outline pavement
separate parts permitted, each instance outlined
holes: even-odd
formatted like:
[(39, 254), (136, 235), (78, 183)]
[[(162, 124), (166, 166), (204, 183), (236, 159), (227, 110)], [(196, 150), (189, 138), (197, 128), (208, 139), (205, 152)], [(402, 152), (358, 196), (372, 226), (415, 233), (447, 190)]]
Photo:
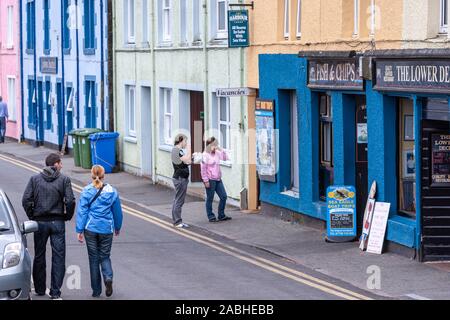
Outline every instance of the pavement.
[[(392, 253), (385, 253), (379, 255), (362, 252), (358, 247), (358, 242), (346, 243), (328, 243), (324, 241), (325, 231), (312, 228), (265, 215), (241, 212), (237, 207), (227, 206), (226, 214), (232, 217), (231, 221), (216, 223), (209, 223), (206, 217), (203, 200), (189, 195), (183, 208), (183, 221), (192, 226), (192, 230), (204, 236), (211, 236), (219, 242), (232, 243), (236, 248), (241, 246), (247, 250), (254, 250), (260, 255), (266, 255), (300, 269), (332, 281), (336, 281), (381, 297), (399, 299), (450, 299), (450, 269), (448, 264), (426, 264)], [(122, 199), (137, 209), (144, 210), (165, 221), (171, 221), (171, 206), (173, 191), (165, 186), (155, 185), (149, 180), (123, 172), (107, 175), (106, 181), (118, 189)], [(36, 148), (29, 145), (9, 142), (0, 146), (0, 154), (42, 167), (44, 158), (53, 150), (42, 147)], [(74, 180), (86, 185), (90, 181), (90, 171), (75, 167), (71, 156), (65, 155), (63, 162), (63, 172)], [(231, 299), (251, 298), (256, 296), (240, 291), (232, 290), (224, 296)], [(258, 282), (255, 274), (246, 269), (245, 274), (250, 280)], [(193, 289), (191, 299), (204, 297)], [(159, 298), (179, 297), (175, 294), (160, 294)], [(136, 233), (134, 241), (142, 241)], [(291, 298), (299, 298), (293, 290)], [(261, 295), (262, 298), (275, 297), (272, 295)], [(281, 294), (276, 297), (286, 298), (286, 295)], [(311, 299), (316, 299), (317, 295), (311, 294)], [(207, 256), (202, 256), (206, 261), (210, 261)], [(325, 300), (331, 297), (321, 296)], [(265, 277), (260, 277), (263, 282)]]

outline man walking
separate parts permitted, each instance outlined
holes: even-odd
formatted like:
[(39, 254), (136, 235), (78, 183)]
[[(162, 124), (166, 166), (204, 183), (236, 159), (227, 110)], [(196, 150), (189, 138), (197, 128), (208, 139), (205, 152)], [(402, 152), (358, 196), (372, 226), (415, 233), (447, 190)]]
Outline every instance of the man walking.
[(2, 98), (0, 95), (0, 143), (4, 143), (5, 141), (6, 128), (6, 124), (8, 120), (9, 117), (8, 112), (8, 108), (6, 103), (2, 101), (4, 100)]
[(73, 217), (75, 206), (75, 200), (70, 179), (60, 173), (62, 166), (62, 160), (58, 154), (52, 153), (46, 158), (45, 162), (46, 166), (40, 174), (31, 177), (23, 196), (22, 203), (24, 210), (29, 218), (38, 222), (39, 226), (38, 232), (34, 233), (34, 238), (35, 254), (33, 266), (33, 278), (36, 294), (40, 296), (45, 295), (46, 287), (46, 245), (50, 236), (52, 252), (51, 288), (50, 293), (51, 299), (60, 299), (61, 291), (65, 274), (65, 221), (69, 221)]

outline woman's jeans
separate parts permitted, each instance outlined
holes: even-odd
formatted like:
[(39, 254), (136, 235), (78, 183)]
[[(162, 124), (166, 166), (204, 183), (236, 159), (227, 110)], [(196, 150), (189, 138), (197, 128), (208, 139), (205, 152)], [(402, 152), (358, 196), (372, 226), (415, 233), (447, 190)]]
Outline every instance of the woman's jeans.
[[(102, 291), (101, 274), (102, 272), (104, 282), (113, 279), (113, 272), (110, 257), (111, 248), (112, 246), (113, 234), (101, 234), (95, 233), (85, 230), (84, 234), (88, 252), (90, 268), (91, 284), (94, 296), (99, 296)], [(101, 267), (101, 273), (99, 272)]]
[(225, 213), (224, 211), (226, 206), (227, 194), (224, 186), (221, 180), (218, 181), (214, 180), (209, 180), (210, 187), (206, 189), (207, 200), (206, 201), (206, 210), (209, 221), (210, 220), (215, 218), (212, 207), (213, 201), (216, 192), (220, 199), (218, 210), (218, 218), (219, 220), (225, 217)]

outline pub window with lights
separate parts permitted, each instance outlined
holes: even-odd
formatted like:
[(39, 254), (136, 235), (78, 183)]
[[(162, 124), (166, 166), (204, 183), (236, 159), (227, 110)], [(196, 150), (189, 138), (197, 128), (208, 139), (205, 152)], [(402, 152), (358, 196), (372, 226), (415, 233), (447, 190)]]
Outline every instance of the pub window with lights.
[(334, 173), (333, 166), (333, 147), (332, 118), (331, 97), (325, 94), (319, 94), (319, 149), (320, 157), (319, 170), (319, 194), (320, 200), (326, 201), (326, 193), (327, 187), (333, 184), (333, 177)]

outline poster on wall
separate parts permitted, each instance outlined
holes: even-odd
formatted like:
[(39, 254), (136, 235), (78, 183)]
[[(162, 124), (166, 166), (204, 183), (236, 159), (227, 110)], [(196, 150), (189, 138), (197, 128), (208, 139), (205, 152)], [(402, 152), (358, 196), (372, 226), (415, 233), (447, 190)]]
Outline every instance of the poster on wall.
[(368, 142), (368, 136), (367, 123), (358, 123), (357, 126), (357, 143), (360, 144), (367, 144)]
[(356, 237), (356, 192), (354, 186), (331, 186), (327, 188), (327, 240), (332, 242), (349, 241)]
[(411, 150), (404, 150), (403, 153), (403, 178), (414, 178), (415, 176), (415, 152), (412, 148)]
[(274, 112), (274, 100), (264, 100), (258, 99), (256, 102), (255, 114), (256, 126), (256, 143), (257, 157), (256, 164), (260, 180), (271, 182), (276, 182), (276, 136)]
[(432, 137), (432, 186), (450, 186), (450, 134), (433, 134)]

